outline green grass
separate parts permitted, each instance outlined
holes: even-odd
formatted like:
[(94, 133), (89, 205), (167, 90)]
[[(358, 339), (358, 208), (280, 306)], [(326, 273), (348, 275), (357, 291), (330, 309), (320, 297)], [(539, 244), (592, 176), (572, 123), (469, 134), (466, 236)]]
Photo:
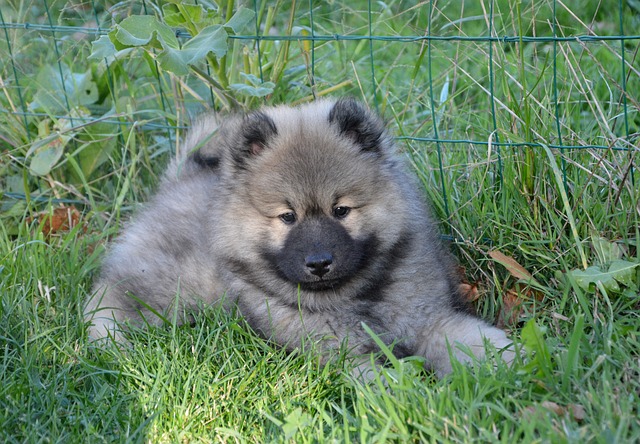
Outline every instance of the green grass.
[[(626, 69), (622, 72), (620, 42), (539, 42), (435, 41), (430, 48), (423, 41), (331, 40), (308, 43), (262, 40), (259, 53), (251, 41), (233, 40), (228, 57), (217, 65), (231, 82), (241, 82), (240, 72), (261, 75), (276, 85), (268, 99), (241, 97), (241, 106), (304, 101), (316, 94), (356, 95), (379, 109), (397, 135), (438, 215), (469, 280), (479, 286), (478, 313), (491, 321), (499, 320), (511, 298), (520, 298), (520, 311), (506, 327), (524, 352), (513, 368), (487, 363), (458, 367), (442, 381), (422, 371), (415, 360), (393, 360), (383, 372), (387, 385), (362, 383), (350, 377), (351, 362), (342, 354), (324, 367), (311, 350), (290, 355), (253, 334), (240, 317), (208, 308), (196, 316), (194, 325), (135, 330), (130, 349), (95, 347), (87, 339), (81, 311), (106, 246), (124, 222), (151, 193), (177, 139), (167, 126), (185, 123), (187, 114), (211, 107), (210, 83), (195, 75), (179, 77), (157, 72), (141, 52), (124, 55), (106, 71), (102, 62), (88, 60), (92, 35), (57, 32), (58, 52), (54, 51), (52, 33), (25, 27), (0, 29), (0, 439), (4, 442), (471, 442), (640, 442), (640, 265), (627, 276), (606, 272), (615, 260), (640, 263), (638, 140), (640, 125), (637, 39), (624, 42)], [(487, 37), (491, 2), (451, 2), (423, 3), (393, 0), (371, 3), (371, 33), (376, 36), (431, 35), (446, 37)], [(617, 7), (587, 0), (556, 5), (556, 36), (597, 35), (637, 34), (640, 27), (635, 2), (623, 2), (622, 25)], [(553, 1), (523, 3), (493, 2), (493, 36), (552, 36)], [(313, 1), (314, 35), (369, 35), (368, 1), (353, 1), (338, 5)], [(53, 25), (83, 26), (98, 17), (103, 28), (111, 26), (110, 18), (140, 12), (140, 4), (116, 3), (109, 16), (103, 13), (112, 3), (65, 9), (62, 1), (47, 2)], [(274, 33), (301, 32), (312, 23), (308, 2), (263, 2), (258, 17)], [(77, 228), (47, 236), (34, 216), (63, 202), (75, 205), (82, 214)], [(49, 23), (42, 1), (0, 2), (4, 23)], [(38, 175), (30, 168), (36, 147), (60, 132), (66, 145), (48, 173)], [(63, 94), (52, 73), (88, 73), (90, 101), (71, 83)], [(488, 253), (496, 250), (516, 260), (539, 284), (524, 283)], [(586, 286), (579, 273), (585, 263), (602, 276), (619, 278), (617, 289), (605, 280)], [(548, 145), (623, 147), (629, 149), (551, 149)], [(85, 127), (83, 118), (104, 120)], [(438, 136), (440, 144), (421, 140)], [(32, 111), (22, 116), (22, 102)]]

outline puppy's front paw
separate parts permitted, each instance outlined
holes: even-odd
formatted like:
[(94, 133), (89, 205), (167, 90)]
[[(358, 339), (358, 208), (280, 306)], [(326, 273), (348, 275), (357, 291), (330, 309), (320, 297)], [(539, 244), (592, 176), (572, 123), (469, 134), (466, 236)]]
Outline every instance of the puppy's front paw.
[[(516, 354), (513, 341), (509, 339), (504, 331), (494, 327), (489, 326), (480, 330), (480, 337), (485, 339), (494, 346), (500, 357), (510, 366), (515, 359)], [(483, 343), (482, 351), (482, 355), (475, 354), (480, 358), (485, 357), (486, 349)]]
[(484, 323), (475, 319), (469, 319), (467, 323), (462, 324), (455, 335), (448, 336), (448, 340), (452, 348), (453, 356), (460, 362), (464, 363), (472, 361), (472, 356), (468, 355), (470, 350), (474, 357), (479, 360), (484, 360), (487, 356), (487, 343), (491, 344), (495, 349), (499, 358), (509, 365), (515, 360), (516, 354), (513, 341), (509, 339), (504, 331)]

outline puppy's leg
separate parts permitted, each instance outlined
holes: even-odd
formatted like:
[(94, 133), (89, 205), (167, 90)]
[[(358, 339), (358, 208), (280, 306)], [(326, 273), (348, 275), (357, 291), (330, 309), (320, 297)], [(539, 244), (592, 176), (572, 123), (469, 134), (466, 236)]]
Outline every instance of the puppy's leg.
[(508, 339), (504, 331), (492, 326), (477, 318), (467, 315), (460, 314), (438, 323), (432, 328), (424, 329), (419, 347), (419, 353), (427, 358), (427, 364), (440, 378), (452, 371), (449, 349), (451, 349), (452, 357), (463, 363), (472, 361), (472, 357), (468, 355), (465, 349), (470, 350), (477, 359), (484, 359), (486, 353), (485, 340), (492, 344), (501, 354), (502, 359), (509, 364), (515, 359), (515, 353), (512, 345), (512, 341)]
[(111, 337), (118, 343), (123, 342), (123, 336), (116, 322), (122, 318), (119, 299), (115, 295), (113, 289), (109, 288), (105, 285), (97, 285), (94, 290), (84, 310), (85, 319), (89, 324), (88, 332), (90, 340), (94, 341)]

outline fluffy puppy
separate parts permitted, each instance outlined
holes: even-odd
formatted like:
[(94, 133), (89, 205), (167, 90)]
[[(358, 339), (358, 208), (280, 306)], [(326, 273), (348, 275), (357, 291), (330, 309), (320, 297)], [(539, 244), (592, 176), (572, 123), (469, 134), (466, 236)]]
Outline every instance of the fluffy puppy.
[(392, 141), (379, 118), (358, 101), (346, 99), (336, 101), (320, 101), (298, 107), (272, 107), (226, 120), (219, 125), (213, 116), (204, 116), (195, 122), (185, 142), (188, 154), (170, 164), (155, 196), (126, 228), (109, 251), (85, 312), (93, 339), (112, 335), (121, 340), (118, 320), (139, 320), (142, 315), (153, 323), (153, 311), (166, 312), (177, 300), (183, 308), (196, 308), (200, 302), (236, 307), (252, 327), (263, 336), (292, 349), (311, 339), (323, 349), (336, 349), (346, 341), (353, 355), (362, 356), (379, 350), (361, 325), (366, 324), (399, 356), (423, 355), (427, 366), (441, 376), (451, 370), (449, 344), (455, 357), (465, 362), (471, 358), (456, 345), (462, 345), (482, 359), (485, 339), (504, 352), (504, 359), (514, 359), (505, 333), (470, 314), (460, 296), (455, 262), (441, 244), (421, 194), (404, 161), (395, 154)]

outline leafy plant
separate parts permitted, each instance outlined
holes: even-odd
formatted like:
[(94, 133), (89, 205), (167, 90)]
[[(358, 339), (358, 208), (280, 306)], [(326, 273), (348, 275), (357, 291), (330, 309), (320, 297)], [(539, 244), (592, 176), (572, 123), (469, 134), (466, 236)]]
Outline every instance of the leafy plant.
[(598, 289), (617, 294), (622, 294), (631, 297), (640, 298), (640, 262), (624, 259), (624, 249), (619, 245), (597, 236), (592, 237), (592, 248), (599, 262), (584, 269), (574, 269), (567, 273), (581, 288), (588, 292), (593, 292)]
[[(206, 82), (218, 99), (228, 108), (238, 108), (240, 105), (230, 91), (241, 92), (244, 96), (261, 97), (273, 92), (274, 83), (261, 83), (256, 76), (249, 73), (239, 72), (249, 83), (230, 85), (230, 73), (226, 62), (229, 49), (229, 36), (243, 31), (255, 18), (255, 13), (251, 10), (241, 7), (229, 18), (223, 17), (218, 9), (197, 4), (185, 4), (181, 2), (163, 4), (161, 17), (146, 15), (131, 16), (116, 24), (109, 34), (101, 37), (93, 43), (90, 59), (103, 59), (111, 63), (123, 56), (134, 57), (133, 48), (143, 49), (143, 57), (153, 72), (157, 69), (178, 76), (194, 73)], [(185, 41), (176, 35), (189, 35)]]

